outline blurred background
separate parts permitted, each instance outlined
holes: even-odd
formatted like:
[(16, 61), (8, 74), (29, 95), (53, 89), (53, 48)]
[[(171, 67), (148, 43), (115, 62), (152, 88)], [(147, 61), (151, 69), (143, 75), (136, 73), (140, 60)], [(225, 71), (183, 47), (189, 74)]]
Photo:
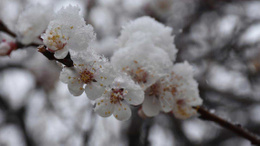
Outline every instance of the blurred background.
[[(81, 6), (81, 14), (89, 24), (93, 25), (98, 39), (95, 45), (96, 51), (109, 58), (117, 48), (116, 39), (119, 35), (122, 26), (131, 20), (141, 16), (148, 15), (160, 22), (173, 28), (175, 37), (175, 44), (179, 51), (176, 62), (189, 61), (194, 67), (196, 79), (199, 83), (200, 94), (204, 101), (204, 105), (220, 116), (234, 123), (239, 123), (250, 131), (260, 135), (260, 2), (247, 0), (69, 0), (0, 0), (0, 17), (10, 29), (14, 30), (18, 15), (29, 5), (39, 3), (48, 6), (52, 5), (56, 10), (69, 4)], [(155, 117), (143, 120), (137, 114), (137, 108), (133, 108), (133, 115), (131, 119), (125, 122), (118, 122), (114, 117), (104, 118), (100, 117), (93, 112), (93, 105), (84, 94), (78, 97), (71, 96), (65, 85), (58, 80), (61, 66), (55, 62), (47, 60), (42, 54), (38, 53), (36, 48), (31, 47), (13, 51), (10, 56), (0, 57), (0, 146), (106, 146), (218, 146), (251, 146), (250, 142), (225, 129), (211, 122), (203, 121), (196, 117), (186, 120), (178, 120), (170, 114), (161, 114)], [(4, 35), (1, 31), (0, 35)]]

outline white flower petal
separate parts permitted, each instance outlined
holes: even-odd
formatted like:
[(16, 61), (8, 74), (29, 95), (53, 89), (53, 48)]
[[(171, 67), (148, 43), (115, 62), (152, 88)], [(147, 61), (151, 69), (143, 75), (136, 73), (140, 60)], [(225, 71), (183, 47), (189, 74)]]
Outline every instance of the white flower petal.
[(110, 102), (110, 98), (101, 97), (101, 98), (96, 99), (96, 105), (94, 110), (101, 116), (103, 117), (107, 117), (111, 115), (114, 111), (114, 104), (111, 104)]
[[(166, 97), (165, 96), (164, 99), (159, 99), (159, 100), (161, 104), (162, 111), (166, 112), (166, 113), (171, 111), (173, 107), (173, 103), (171, 101), (175, 100), (173, 99), (169, 100), (171, 97), (168, 98)], [(165, 98), (166, 98), (167, 98), (166, 100)]]
[(75, 82), (73, 83), (68, 83), (68, 88), (71, 94), (75, 96), (78, 96), (82, 94), (84, 90), (83, 87), (83, 83)]
[(90, 100), (94, 100), (100, 97), (101, 97), (105, 90), (104, 86), (101, 86), (100, 84), (92, 82), (91, 84), (87, 84), (85, 88), (85, 92), (87, 95), (87, 96)]
[(72, 70), (71, 68), (66, 67), (64, 68), (63, 68), (60, 74), (60, 75), (59, 79), (63, 82), (68, 84), (69, 82), (73, 82), (78, 75), (75, 71), (76, 70)]
[(153, 96), (146, 96), (142, 105), (142, 109), (146, 116), (151, 117), (155, 116), (159, 114), (161, 108), (159, 100), (157, 99)]
[(115, 104), (114, 114), (113, 112), (113, 114), (115, 118), (121, 121), (123, 121), (128, 120), (131, 116), (132, 112), (131, 114), (131, 110), (128, 105), (122, 102), (121, 103)]
[(144, 92), (141, 90), (127, 90), (128, 92), (125, 97), (124, 99), (130, 104), (133, 105), (137, 105), (141, 104), (144, 100)]
[(59, 50), (54, 53), (54, 56), (58, 59), (64, 59), (68, 54), (68, 50), (65, 46), (62, 50)]

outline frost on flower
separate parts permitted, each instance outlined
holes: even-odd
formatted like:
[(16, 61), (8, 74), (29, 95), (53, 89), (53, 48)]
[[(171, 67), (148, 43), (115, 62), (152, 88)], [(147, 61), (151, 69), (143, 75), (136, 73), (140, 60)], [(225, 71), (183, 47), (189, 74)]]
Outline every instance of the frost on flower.
[(142, 109), (145, 115), (149, 117), (157, 115), (160, 111), (168, 112), (173, 111), (174, 115), (178, 118), (183, 119), (188, 118), (197, 113), (192, 107), (198, 106), (202, 104), (202, 100), (199, 96), (198, 90), (198, 86), (197, 82), (193, 79), (192, 68), (187, 62), (179, 63), (174, 66), (170, 75), (168, 75), (162, 78), (146, 90), (146, 94), (144, 102), (142, 106)]
[(163, 50), (153, 45), (149, 40), (143, 39), (138, 42), (134, 43), (130, 46), (130, 44), (128, 47), (122, 48), (115, 52), (111, 59), (111, 63), (112, 63), (115, 69), (123, 71), (130, 75), (134, 81), (140, 84), (143, 89), (145, 89), (156, 82), (159, 78), (169, 73), (170, 69), (173, 65), (167, 53)]
[(59, 59), (64, 59), (67, 55), (69, 50), (72, 51), (81, 51), (87, 49), (88, 46), (90, 42), (91, 42), (95, 39), (95, 35), (93, 29), (93, 27), (89, 25), (86, 25), (84, 20), (82, 16), (79, 15), (79, 11), (80, 11), (79, 7), (68, 6), (68, 7), (62, 9), (58, 11), (53, 20), (50, 22), (45, 34), (42, 35), (42, 37), (44, 44), (48, 47), (49, 51), (54, 52), (55, 57)]
[(141, 87), (137, 84), (135, 84), (133, 80), (129, 77), (125, 75), (123, 75), (116, 78), (109, 88), (108, 87), (102, 97), (96, 99), (95, 111), (101, 116), (103, 117), (107, 117), (113, 114), (115, 118), (122, 121), (127, 120), (131, 117), (131, 112), (130, 108), (128, 104), (134, 105), (138, 105), (142, 103), (144, 98), (144, 93)]
[(19, 17), (17, 22), (17, 26), (16, 26), (19, 39), (20, 39), (23, 44), (28, 44), (34, 42), (35, 40), (39, 40), (40, 35), (45, 31), (49, 23), (54, 12), (53, 11), (52, 7), (48, 6), (45, 6), (37, 4), (29, 7), (22, 12)]
[(176, 86), (176, 94), (173, 107), (173, 112), (176, 118), (185, 119), (190, 117), (196, 114), (197, 112), (196, 110), (192, 108), (198, 106), (202, 105), (202, 100), (199, 95), (198, 87), (198, 83), (193, 79), (193, 73), (192, 66), (187, 63), (189, 62), (185, 62), (183, 63), (179, 63), (175, 65), (174, 66), (171, 75), (167, 78), (166, 79), (170, 81), (173, 85), (174, 86)]
[(74, 62), (74, 67), (70, 68), (67, 67), (63, 68), (63, 69), (60, 75), (60, 80), (65, 83), (68, 84), (68, 88), (71, 94), (75, 96), (79, 96), (80, 95), (85, 91), (88, 97), (92, 100), (97, 99), (95, 98), (100, 97), (105, 90), (105, 87), (110, 84), (113, 80), (115, 75), (112, 71), (113, 71), (111, 66), (107, 61), (107, 60), (100, 56), (96, 54), (90, 50), (86, 53), (82, 53), (77, 56), (73, 58), (72, 58)]
[(147, 39), (150, 39), (153, 44), (158, 47), (161, 48), (166, 51), (169, 55), (172, 61), (174, 61), (176, 57), (177, 50), (174, 44), (174, 36), (171, 35), (172, 31), (172, 28), (165, 26), (154, 19), (150, 17), (146, 16), (137, 19), (124, 26), (118, 41), (120, 47), (125, 47), (132, 44), (134, 42), (131, 40), (135, 40), (139, 41), (135, 38), (139, 35), (145, 35)]

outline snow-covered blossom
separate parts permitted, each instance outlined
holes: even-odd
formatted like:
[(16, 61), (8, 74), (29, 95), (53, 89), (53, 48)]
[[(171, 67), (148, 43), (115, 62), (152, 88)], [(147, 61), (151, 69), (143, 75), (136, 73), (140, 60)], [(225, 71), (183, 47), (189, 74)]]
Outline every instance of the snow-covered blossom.
[(16, 27), (17, 29), (18, 36), (20, 40), (23, 44), (28, 44), (34, 42), (35, 40), (39, 40), (40, 35), (44, 32), (48, 25), (54, 12), (53, 11), (52, 7), (48, 6), (44, 6), (39, 4), (35, 5), (30, 6), (23, 11), (19, 16)]
[(174, 115), (178, 118), (184, 119), (192, 116), (192, 115), (196, 114), (196, 110), (192, 108), (198, 106), (202, 104), (202, 100), (199, 96), (198, 89), (198, 84), (193, 78), (192, 66), (186, 62), (182, 63), (177, 63), (172, 69), (172, 73), (162, 78), (149, 88), (146, 90), (146, 94), (144, 102), (142, 106), (142, 109), (146, 116), (150, 116), (149, 117), (157, 115), (161, 111), (168, 112), (173, 111)]
[(105, 92), (101, 98), (96, 99), (96, 105), (94, 110), (101, 116), (104, 117), (108, 117), (113, 114), (115, 118), (122, 121), (124, 120), (128, 120), (131, 116), (131, 111), (128, 105), (129, 104), (134, 105), (138, 105), (142, 103), (144, 98), (144, 93), (141, 87), (137, 84), (135, 84), (133, 80), (129, 77), (125, 75), (124, 75), (117, 77), (114, 81), (110, 86), (110, 87), (105, 90)]
[[(67, 67), (63, 68), (63, 69), (60, 75), (60, 80), (65, 83), (68, 84), (68, 88), (71, 94), (75, 95), (73, 96), (78, 96), (82, 94), (85, 87), (85, 91), (88, 97), (89, 98), (93, 100), (100, 96), (104, 93), (105, 89), (105, 87), (111, 83), (115, 77), (115, 74), (112, 72), (113, 70), (112, 66), (103, 57), (96, 54), (90, 50), (88, 52), (79, 54), (73, 58), (72, 58), (74, 62), (74, 67), (69, 68)], [(87, 85), (84, 87), (85, 83)]]
[(118, 40), (119, 46), (120, 48), (125, 47), (131, 45), (133, 42), (133, 40), (140, 41), (137, 39), (139, 35), (145, 35), (147, 39), (151, 40), (151, 41), (155, 46), (160, 48), (167, 52), (169, 55), (172, 61), (174, 61), (176, 57), (177, 50), (174, 44), (174, 36), (171, 35), (172, 31), (172, 28), (165, 26), (154, 19), (150, 17), (146, 16), (137, 19), (131, 22), (124, 26), (120, 36)]
[(54, 18), (50, 23), (47, 29), (45, 34), (42, 35), (42, 37), (44, 44), (48, 47), (49, 51), (55, 52), (54, 53), (55, 57), (59, 59), (64, 59), (67, 55), (69, 50), (72, 51), (79, 51), (86, 50), (90, 42), (92, 42), (95, 38), (95, 36), (92, 25), (86, 25), (84, 20), (82, 16), (79, 15), (79, 11), (80, 11), (79, 7), (75, 7), (70, 5), (71, 6), (69, 6), (58, 11)]
[(145, 39), (145, 37), (141, 37), (138, 41), (127, 47), (119, 49), (119, 50), (115, 52), (111, 59), (111, 63), (112, 63), (115, 69), (123, 71), (127, 73), (131, 76), (133, 80), (141, 85), (143, 89), (145, 89), (156, 82), (159, 78), (163, 76), (168, 74), (173, 65), (171, 60), (170, 59), (168, 54), (163, 50), (153, 45), (153, 43), (149, 40)]
[(196, 114), (197, 112), (196, 110), (192, 108), (198, 106), (202, 105), (202, 100), (199, 95), (198, 84), (193, 78), (193, 71), (192, 66), (188, 64), (189, 63), (185, 61), (184, 63), (179, 63), (175, 65), (174, 66), (170, 77), (165, 79), (168, 79), (173, 85), (174, 83), (177, 88), (173, 110), (174, 116), (181, 119), (185, 119), (190, 117)]

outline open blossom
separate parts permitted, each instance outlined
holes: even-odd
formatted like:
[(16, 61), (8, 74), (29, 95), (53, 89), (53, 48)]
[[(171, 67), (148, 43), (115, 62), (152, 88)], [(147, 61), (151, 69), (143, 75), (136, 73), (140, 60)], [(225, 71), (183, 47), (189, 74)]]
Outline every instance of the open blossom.
[(107, 117), (113, 114), (115, 118), (121, 121), (128, 120), (131, 116), (131, 110), (128, 104), (134, 105), (138, 105), (142, 103), (144, 98), (144, 93), (141, 87), (137, 84), (135, 84), (133, 80), (129, 77), (125, 75), (123, 75), (116, 78), (109, 88), (108, 87), (102, 97), (96, 99), (96, 105), (94, 110), (101, 116), (103, 117)]
[(63, 69), (60, 75), (60, 80), (65, 83), (68, 84), (68, 88), (71, 94), (75, 96), (79, 96), (80, 95), (85, 91), (88, 97), (89, 98), (93, 100), (100, 96), (104, 93), (105, 89), (105, 87), (109, 85), (113, 81), (115, 74), (112, 73), (112, 68), (110, 64), (102, 57), (94, 53), (94, 52), (89, 51), (86, 53), (82, 53), (77, 55), (79, 56), (72, 58), (74, 62), (74, 67), (69, 68), (67, 67), (63, 68)]
[(67, 7), (62, 9), (58, 11), (53, 20), (50, 22), (45, 34), (42, 35), (43, 43), (47, 46), (49, 51), (54, 52), (54, 56), (59, 59), (62, 59), (66, 57), (69, 51), (79, 51), (86, 50), (88, 47), (90, 42), (92, 42), (95, 38), (95, 36), (92, 25), (86, 25), (84, 20), (82, 16), (78, 15), (80, 10), (78, 7), (69, 6)]
[(32, 5), (27, 8), (20, 14), (18, 19), (16, 28), (17, 28), (18, 37), (23, 44), (28, 44), (33, 42), (37, 40), (39, 40), (40, 35), (45, 31), (52, 17), (54, 12), (51, 6), (45, 6), (38, 4), (36, 5)]
[(152, 86), (146, 90), (146, 94), (144, 102), (142, 106), (142, 109), (146, 116), (150, 116), (149, 117), (157, 115), (161, 111), (168, 112), (173, 111), (174, 115), (178, 118), (183, 119), (188, 118), (197, 113), (192, 107), (198, 106), (202, 104), (202, 100), (199, 96), (198, 91), (198, 86), (197, 82), (193, 79), (192, 68), (187, 62), (179, 63), (174, 66), (170, 75), (168, 75), (162, 78)]
[(139, 35), (145, 35), (147, 39), (151, 40), (151, 41), (155, 46), (160, 48), (167, 52), (170, 57), (171, 61), (175, 61), (177, 50), (174, 44), (174, 36), (171, 35), (172, 31), (172, 28), (165, 26), (154, 19), (150, 17), (146, 16), (142, 17), (140, 17), (124, 26), (120, 36), (118, 39), (119, 47), (125, 47), (131, 45), (133, 42), (133, 40), (139, 41), (138, 38)]
[(158, 115), (160, 111), (168, 112), (172, 111), (173, 107), (175, 92), (176, 92), (176, 88), (175, 87), (170, 85), (169, 81), (165, 80), (165, 77), (162, 77), (161, 79), (147, 89), (146, 88), (145, 94), (146, 92), (144, 101), (142, 105), (142, 109), (145, 115), (149, 117), (152, 117)]
[(127, 47), (123, 48), (121, 48), (115, 52), (111, 59), (111, 63), (112, 63), (115, 69), (123, 71), (130, 75), (134, 81), (140, 84), (143, 89), (145, 89), (153, 84), (161, 77), (168, 74), (170, 70), (168, 69), (172, 68), (173, 64), (169, 57), (169, 55), (163, 50), (153, 45), (150, 41), (150, 40), (145, 39), (145, 37), (141, 37), (138, 42), (133, 43)]

